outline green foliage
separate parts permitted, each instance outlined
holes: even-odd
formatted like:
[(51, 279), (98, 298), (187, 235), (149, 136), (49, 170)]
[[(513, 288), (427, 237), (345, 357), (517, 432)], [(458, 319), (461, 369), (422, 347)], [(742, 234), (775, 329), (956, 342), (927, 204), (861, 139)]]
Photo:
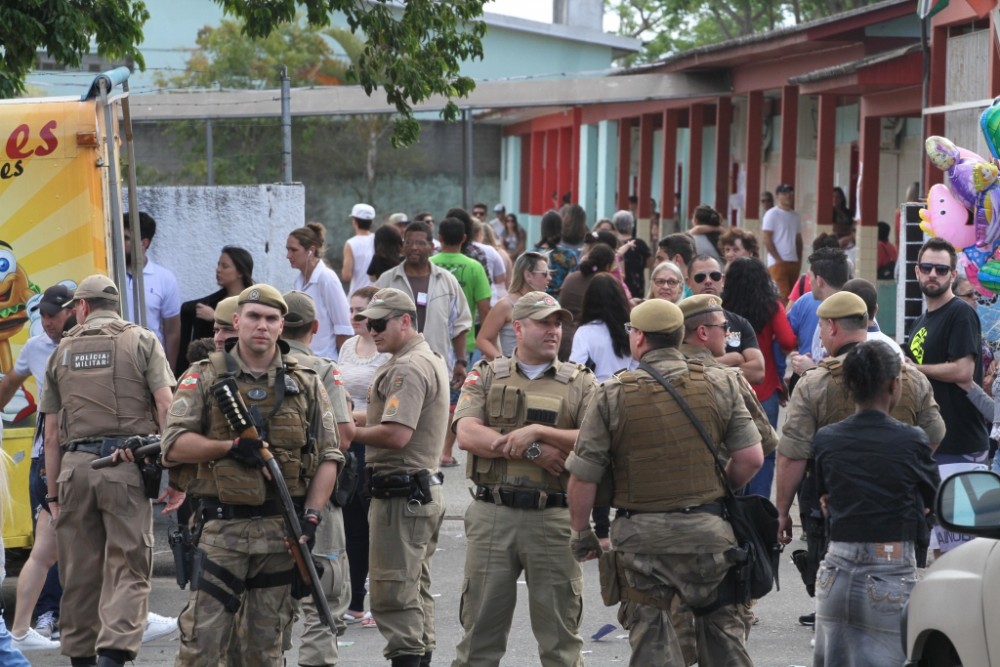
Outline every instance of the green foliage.
[(453, 100), (465, 96), (475, 88), (474, 80), (459, 73), (462, 60), (482, 58), (481, 40), (485, 33), (485, 24), (479, 20), (486, 0), (405, 0), (401, 8), (383, 0), (369, 2), (357, 0), (216, 0), (226, 12), (243, 19), (245, 35), (256, 38), (265, 37), (281, 25), (294, 22), (300, 7), (304, 10), (309, 24), (318, 27), (329, 26), (332, 11), (344, 13), (352, 34), (363, 34), (367, 43), (348, 68), (349, 80), (356, 81), (370, 95), (379, 87), (383, 88), (387, 100), (401, 115), (395, 122), (392, 140), (394, 147), (412, 144), (419, 135), (419, 124), (413, 117), (413, 105), (439, 94), (449, 99), (442, 115), (445, 120), (454, 121), (460, 117), (460, 110)]
[(35, 64), (37, 51), (43, 49), (58, 62), (71, 67), (79, 67), (82, 57), (91, 52), (91, 39), (95, 42), (99, 54), (110, 59), (132, 58), (139, 68), (144, 68), (144, 61), (137, 47), (143, 37), (142, 28), (150, 14), (141, 0), (19, 0), (0, 4), (0, 98), (11, 98), (25, 91), (24, 80)]
[(664, 57), (699, 47), (802, 23), (873, 4), (879, 0), (605, 0), (605, 10), (619, 20), (618, 33), (642, 39), (645, 46), (640, 53), (630, 58), (629, 64), (636, 62), (653, 62)]

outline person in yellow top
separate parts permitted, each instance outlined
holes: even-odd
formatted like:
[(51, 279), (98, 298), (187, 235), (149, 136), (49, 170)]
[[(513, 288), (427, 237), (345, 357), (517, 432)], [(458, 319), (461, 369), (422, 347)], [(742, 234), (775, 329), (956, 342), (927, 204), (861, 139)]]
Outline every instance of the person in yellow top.
[(543, 667), (572, 667), (582, 665), (582, 640), (578, 631), (582, 608), (582, 571), (566, 547), (570, 534), (566, 492), (568, 476), (563, 465), (575, 442), (586, 408), (598, 385), (592, 372), (582, 365), (557, 361), (563, 323), (573, 317), (552, 297), (536, 290), (520, 297), (511, 311), (516, 342), (512, 356), (479, 362), (468, 374), (453, 419), (460, 447), (470, 453), (468, 473), (476, 488), (464, 519), (468, 542), (460, 617), (465, 633), (451, 667), (497, 667), (504, 655), (517, 597), (517, 581), (523, 572), (527, 586), (532, 628), (538, 645), (539, 661)]
[(430, 590), (431, 563), (445, 511), (441, 486), (443, 479), (438, 467), (449, 419), (449, 376), (444, 359), (432, 349), (417, 328), (417, 305), (400, 289), (383, 288), (373, 296), (367, 308), (354, 316), (365, 320), (378, 351), (394, 355), (377, 372), (370, 385), (365, 426), (356, 428), (356, 439), (365, 443), (371, 495), (370, 522), (370, 607), (378, 628), (388, 643), (383, 653), (394, 667), (429, 666), (435, 646), (434, 603)]
[[(169, 410), (162, 448), (165, 465), (197, 464), (197, 473), (187, 486), (187, 493), (200, 502), (200, 515), (196, 515), (201, 577), (192, 581), (190, 597), (180, 617), (181, 643), (175, 664), (179, 667), (216, 667), (225, 656), (235, 629), (235, 613), (238, 609), (247, 629), (238, 646), (241, 666), (280, 664), (282, 651), (282, 631), (292, 615), (292, 584), (297, 572), (285, 544), (285, 522), (273, 483), (263, 478), (259, 448), (266, 445), (274, 454), (293, 501), (302, 508), (303, 533), (314, 536), (343, 460), (330, 399), (314, 370), (299, 365), (279, 340), (288, 306), (278, 291), (269, 285), (256, 284), (240, 293), (234, 321), (238, 342), (226, 353), (214, 352), (184, 372)], [(261, 439), (238, 437), (214, 399), (210, 388), (222, 376), (231, 376), (257, 425)]]
[[(723, 596), (719, 588), (731, 566), (724, 554), (736, 545), (732, 527), (721, 515), (725, 484), (740, 489), (763, 464), (760, 435), (742, 399), (737, 376), (730, 371), (687, 361), (678, 348), (684, 336), (684, 316), (678, 305), (655, 298), (633, 308), (628, 327), (632, 354), (641, 364), (635, 371), (621, 371), (600, 387), (587, 410), (574, 451), (565, 462), (570, 476), (571, 550), (580, 561), (598, 557), (603, 551), (588, 522), (600, 482), (608, 477), (612, 482), (611, 505), (619, 509), (611, 528), (613, 586), (601, 586), (606, 597), (619, 588), (619, 622), (630, 632), (631, 666), (676, 667), (686, 663), (669, 614), (674, 596), (700, 614), (696, 618), (698, 663), (704, 667), (753, 665), (746, 648), (742, 605)], [(661, 375), (685, 401), (711, 437), (726, 465), (726, 479), (721, 479), (713, 456), (693, 423), (647, 367)]]

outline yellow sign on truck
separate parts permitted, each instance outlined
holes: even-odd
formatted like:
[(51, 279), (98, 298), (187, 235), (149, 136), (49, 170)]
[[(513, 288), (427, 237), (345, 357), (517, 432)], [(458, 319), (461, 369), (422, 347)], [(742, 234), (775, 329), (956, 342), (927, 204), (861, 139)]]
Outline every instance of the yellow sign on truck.
[[(79, 97), (21, 99), (0, 101), (0, 240), (0, 374), (10, 374), (20, 350), (29, 337), (44, 334), (37, 305), (43, 290), (60, 282), (73, 288), (85, 276), (99, 272), (115, 277), (120, 287), (123, 275), (121, 179), (119, 165), (120, 128), (131, 138), (127, 105), (127, 68), (120, 68), (98, 76), (86, 94)], [(2, 541), (6, 549), (31, 548), (33, 511), (29, 499), (29, 470), (32, 456), (40, 456), (40, 439), (36, 437), (38, 389), (34, 379), (30, 377), (3, 409), (3, 450), (13, 458), (10, 481), (14, 498), (12, 519), (5, 524)], [(124, 110), (124, 123), (119, 123), (119, 111)], [(119, 86), (123, 91), (113, 96)]]

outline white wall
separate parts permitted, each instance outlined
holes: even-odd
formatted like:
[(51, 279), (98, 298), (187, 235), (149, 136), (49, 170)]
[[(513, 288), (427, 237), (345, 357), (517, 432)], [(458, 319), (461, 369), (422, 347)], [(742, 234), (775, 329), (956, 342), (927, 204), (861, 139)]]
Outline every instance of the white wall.
[[(290, 268), (285, 255), (285, 243), (290, 230), (305, 224), (305, 188), (300, 184), (215, 187), (139, 187), (138, 194), (140, 209), (149, 213), (157, 221), (157, 231), (149, 252), (150, 259), (172, 270), (177, 277), (182, 301), (198, 298), (216, 291), (215, 268), (222, 247), (226, 245), (241, 246), (254, 256), (254, 281), (268, 283), (283, 291), (290, 289), (297, 272)], [(127, 207), (127, 194), (122, 194)]]

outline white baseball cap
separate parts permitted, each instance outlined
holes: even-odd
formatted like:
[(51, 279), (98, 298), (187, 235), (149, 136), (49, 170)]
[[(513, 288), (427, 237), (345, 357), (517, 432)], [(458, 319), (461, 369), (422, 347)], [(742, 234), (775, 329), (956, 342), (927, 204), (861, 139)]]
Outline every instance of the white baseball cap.
[(359, 203), (354, 205), (351, 211), (351, 217), (363, 220), (374, 220), (375, 216), (375, 211), (373, 207), (367, 204)]

